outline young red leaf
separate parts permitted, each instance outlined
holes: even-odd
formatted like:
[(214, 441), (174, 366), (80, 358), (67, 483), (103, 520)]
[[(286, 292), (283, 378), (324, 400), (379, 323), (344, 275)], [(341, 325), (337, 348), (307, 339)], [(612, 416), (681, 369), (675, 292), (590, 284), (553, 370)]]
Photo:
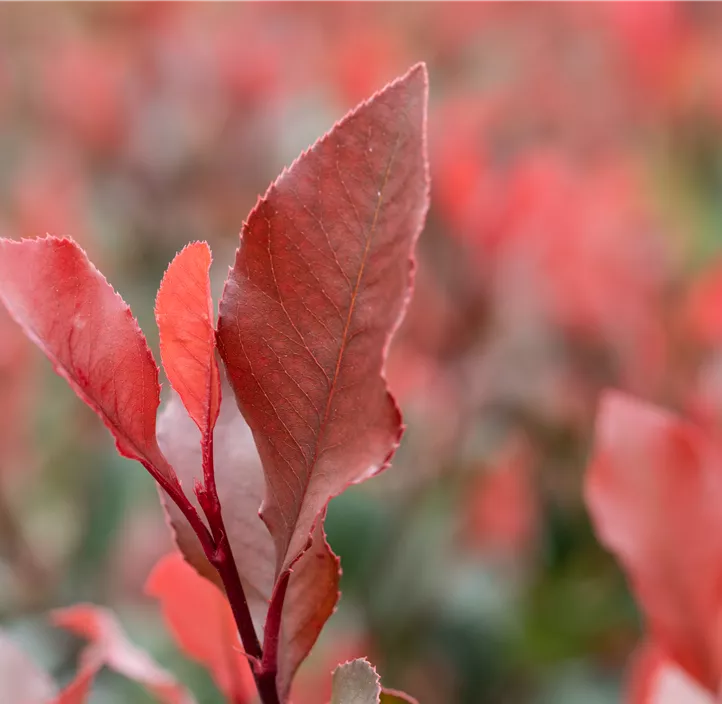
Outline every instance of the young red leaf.
[(195, 242), (188, 245), (173, 259), (162, 280), (156, 300), (155, 313), (160, 335), (160, 347), (162, 362), (171, 385), (179, 395), (186, 409), (200, 430), (204, 438), (211, 432), (220, 408), (220, 379), (215, 357), (215, 336), (209, 274), (212, 254), (206, 242)]
[(42, 239), (15, 241), (0, 238), (0, 299), (25, 332), (47, 355), (60, 375), (65, 377), (77, 394), (98, 414), (114, 436), (119, 452), (126, 457), (140, 461), (155, 477), (169, 486), (178, 486), (175, 476), (156, 443), (156, 415), (159, 403), (158, 370), (145, 339), (127, 305), (92, 264), (78, 245), (71, 240), (47, 237)]
[(235, 704), (252, 701), (255, 695), (255, 685), (248, 661), (241, 649), (233, 614), (223, 592), (200, 576), (178, 553), (165, 556), (157, 563), (146, 583), (145, 591), (160, 601), (165, 621), (178, 644), (184, 653), (207, 668), (222, 693)]
[(718, 691), (721, 674), (719, 624), (722, 576), (722, 478), (719, 471), (719, 454), (698, 429), (668, 413), (618, 393), (607, 393), (602, 402), (596, 427), (595, 446), (586, 482), (586, 501), (599, 538), (618, 558), (626, 571), (646, 620), (651, 639), (673, 661), (711, 692)]
[(250, 214), (221, 300), (218, 331), (219, 349), (238, 403), (255, 436), (267, 482), (262, 514), (275, 540), (279, 575), (306, 549), (312, 529), (329, 499), (385, 467), (398, 444), (402, 429), (399, 410), (387, 389), (383, 369), (387, 346), (409, 298), (413, 267), (412, 252), (429, 204), (425, 137), (427, 78), (424, 65), (419, 65), (351, 112), (278, 178)]
[[(231, 394), (224, 394), (215, 433), (215, 472), (219, 498), (222, 506), (227, 507), (225, 523), (230, 543), (256, 627), (260, 631), (265, 620), (274, 583), (275, 551), (269, 532), (258, 516), (264, 484), (260, 461), (249, 429), (238, 411)], [(290, 577), (281, 617), (281, 628), (278, 649), (278, 688), (286, 693), (297, 667), (309, 653), (324, 624), (333, 611), (338, 599), (338, 561), (326, 542), (322, 522), (318, 520), (310, 549), (297, 562)], [(174, 394), (160, 414), (158, 426), (160, 444), (176, 469), (182, 482), (189, 483), (197, 476), (201, 463), (201, 454), (198, 431), (184, 411), (178, 396)], [(176, 542), (188, 562), (202, 575), (222, 589), (222, 584), (215, 569), (209, 564), (195, 535), (183, 515), (173, 503), (167, 503), (166, 507), (174, 532)]]
[(0, 632), (0, 701), (21, 704), (48, 704), (56, 693), (56, 687), (48, 675), (37, 665), (4, 633)]
[(81, 655), (81, 666), (75, 682), (69, 686), (65, 693), (66, 699), (61, 694), (60, 703), (83, 702), (83, 696), (77, 697), (78, 690), (87, 691), (88, 682), (102, 666), (107, 666), (119, 673), (141, 684), (163, 704), (191, 704), (194, 700), (181, 685), (176, 682), (172, 675), (158, 666), (147, 654), (136, 647), (129, 641), (112, 613), (102, 608), (90, 605), (78, 605), (66, 609), (58, 610), (53, 613), (53, 623), (91, 641)]

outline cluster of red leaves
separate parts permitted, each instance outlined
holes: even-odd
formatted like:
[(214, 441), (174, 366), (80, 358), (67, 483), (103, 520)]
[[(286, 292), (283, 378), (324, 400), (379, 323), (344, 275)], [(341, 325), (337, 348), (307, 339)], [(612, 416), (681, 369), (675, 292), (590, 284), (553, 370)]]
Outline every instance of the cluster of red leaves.
[[(230, 702), (241, 704), (252, 697), (254, 679), (263, 704), (288, 701), (295, 672), (312, 647), (338, 600), (339, 563), (326, 541), (322, 522), (329, 499), (387, 467), (402, 434), (401, 416), (383, 375), (386, 348), (409, 298), (413, 268), (413, 248), (424, 221), (429, 196), (425, 146), (427, 74), (421, 64), (351, 112), (274, 182), (246, 220), (234, 264), (229, 271), (215, 327), (209, 280), (211, 253), (206, 243), (192, 243), (176, 256), (163, 278), (155, 305), (163, 366), (174, 392), (156, 426), (160, 395), (157, 365), (129, 308), (71, 239), (0, 240), (0, 297), (10, 313), (113, 434), (119, 454), (140, 462), (158, 483), (178, 547), (206, 584), (175, 559), (159, 564), (147, 588), (161, 599), (167, 620), (183, 650), (207, 666)], [(95, 673), (103, 663), (140, 680), (164, 702), (190, 701), (167, 676), (128, 647), (105, 612), (75, 609), (63, 615), (60, 622), (96, 643), (82, 660), (78, 677), (57, 701), (82, 702)], [(354, 682), (338, 685), (334, 702), (379, 701), (380, 686), (358, 698)], [(236, 651), (236, 627), (246, 654)]]

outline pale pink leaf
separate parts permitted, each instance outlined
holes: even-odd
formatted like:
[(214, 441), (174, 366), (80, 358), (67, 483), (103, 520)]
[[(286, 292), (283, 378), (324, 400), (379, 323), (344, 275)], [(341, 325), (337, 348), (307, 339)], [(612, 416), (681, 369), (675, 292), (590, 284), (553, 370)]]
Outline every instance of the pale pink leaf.
[[(77, 680), (87, 679), (105, 665), (128, 678), (140, 683), (163, 704), (192, 704), (193, 698), (175, 679), (172, 675), (162, 668), (146, 653), (131, 643), (111, 612), (103, 608), (86, 604), (82, 604), (53, 612), (53, 620), (54, 624), (90, 641), (81, 655), (81, 664)], [(63, 703), (83, 700), (65, 699)]]

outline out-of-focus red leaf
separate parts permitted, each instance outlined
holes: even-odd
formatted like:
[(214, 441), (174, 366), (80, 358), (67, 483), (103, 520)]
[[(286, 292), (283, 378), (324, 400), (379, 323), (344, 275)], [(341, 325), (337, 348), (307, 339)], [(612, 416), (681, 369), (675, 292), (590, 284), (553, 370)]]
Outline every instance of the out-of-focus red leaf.
[(324, 513), (315, 526), (311, 546), (294, 565), (283, 607), (279, 651), (277, 684), (280, 696), (284, 701), (288, 698), (293, 678), (299, 666), (310, 652), (327, 620), (334, 612), (339, 596), (339, 560), (328, 545), (323, 526)]
[(82, 661), (74, 679), (69, 683), (51, 704), (86, 704), (89, 698), (93, 681), (97, 672), (102, 666), (102, 662), (98, 662), (96, 658), (88, 658), (84, 663)]
[(722, 340), (722, 263), (718, 262), (700, 275), (693, 281), (687, 295), (685, 310), (685, 319), (687, 330), (697, 341), (711, 345), (718, 345)]
[(159, 599), (165, 620), (176, 641), (184, 653), (207, 668), (221, 691), (234, 703), (251, 702), (255, 694), (255, 685), (248, 661), (242, 652), (232, 611), (222, 592), (207, 580), (201, 577), (178, 553), (165, 556), (159, 561), (146, 582), (146, 592)]
[(625, 700), (629, 704), (648, 704), (652, 703), (653, 687), (659, 672), (669, 662), (660, 648), (654, 643), (648, 641), (642, 643), (633, 654), (629, 661)]
[(401, 435), (400, 413), (385, 384), (383, 369), (386, 347), (404, 309), (410, 291), (413, 246), (423, 224), (428, 202), (428, 183), (425, 147), (426, 71), (420, 64), (349, 114), (277, 179), (249, 216), (220, 305), (218, 344), (238, 403), (253, 432), (261, 456), (267, 485), (262, 514), (275, 540), (278, 572), (284, 572), (307, 546), (312, 529), (328, 500), (351, 483), (362, 481), (387, 465)]
[(179, 395), (186, 409), (202, 433), (204, 440), (215, 424), (220, 408), (220, 378), (215, 356), (215, 336), (209, 274), (212, 254), (206, 242), (195, 242), (188, 245), (173, 259), (162, 280), (156, 300), (155, 313), (160, 335), (160, 347), (162, 362), (171, 384)]
[(15, 241), (0, 238), (0, 299), (27, 334), (48, 356), (58, 373), (67, 379), (73, 389), (101, 418), (114, 436), (120, 454), (139, 461), (154, 475), (173, 485), (176, 481), (175, 475), (159, 449), (155, 434), (159, 395), (158, 370), (144, 337), (128, 306), (93, 265), (79, 246), (71, 240), (48, 237), (42, 239)]
[(90, 605), (79, 605), (53, 612), (53, 623), (90, 641), (81, 655), (81, 664), (76, 680), (65, 692), (66, 698), (59, 700), (64, 704), (83, 701), (83, 696), (78, 697), (69, 691), (74, 687), (85, 692), (90, 680), (101, 667), (106, 666), (125, 676), (141, 684), (161, 702), (165, 704), (192, 704), (193, 698), (167, 671), (163, 669), (143, 651), (139, 649), (130, 642), (111, 612), (103, 608)]
[(603, 398), (596, 426), (595, 447), (586, 482), (586, 501), (600, 539), (617, 557), (624, 567), (645, 617), (651, 640), (674, 662), (710, 691), (717, 691), (721, 674), (719, 623), (722, 575), (722, 476), (719, 472), (719, 452), (697, 428), (666, 412), (616, 392), (610, 392)]
[(629, 681), (625, 701), (629, 704), (714, 704), (715, 699), (712, 694), (704, 690), (682, 670), (670, 660), (656, 644), (649, 642), (642, 644), (632, 658)]
[(682, 670), (665, 656), (662, 650), (653, 643), (648, 642), (643, 644), (633, 656), (629, 682), (625, 700), (626, 704), (713, 704), (716, 700), (714, 696), (702, 688)]
[(0, 701), (16, 704), (45, 704), (51, 700), (55, 694), (56, 688), (50, 677), (29, 658), (11, 639), (8, 635), (0, 632)]
[[(275, 554), (273, 542), (267, 528), (257, 515), (264, 489), (263, 473), (250, 430), (239, 413), (231, 394), (226, 393), (223, 398), (214, 436), (215, 476), (221, 505), (224, 509), (225, 523), (230, 543), (256, 627), (259, 632), (264, 623), (274, 582)], [(297, 668), (313, 646), (323, 625), (334, 610), (338, 597), (338, 561), (326, 542), (321, 519), (315, 529), (311, 546), (295, 565), (290, 578), (282, 615), (279, 649), (279, 687), (286, 692)], [(201, 456), (198, 430), (185, 412), (178, 397), (174, 394), (160, 415), (158, 427), (160, 443), (184, 484), (191, 482), (200, 474)], [(216, 571), (207, 560), (195, 534), (174, 503), (166, 502), (166, 508), (174, 531), (176, 542), (187, 560), (198, 572), (222, 589), (222, 585)]]
[(538, 518), (538, 508), (532, 480), (532, 456), (529, 446), (519, 438), (513, 438), (504, 446), (487, 471), (479, 473), (470, 486), (465, 504), (464, 542), (471, 548), (516, 556), (522, 556), (532, 543), (537, 532)]

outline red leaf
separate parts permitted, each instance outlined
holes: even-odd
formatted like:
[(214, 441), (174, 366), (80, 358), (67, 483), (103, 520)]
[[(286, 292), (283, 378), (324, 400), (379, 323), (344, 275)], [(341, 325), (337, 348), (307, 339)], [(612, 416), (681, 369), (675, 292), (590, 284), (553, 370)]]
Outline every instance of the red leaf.
[(324, 516), (316, 523), (311, 546), (294, 565), (283, 607), (279, 649), (277, 686), (282, 702), (288, 698), (293, 678), (299, 666), (310, 652), (327, 620), (335, 610), (339, 596), (339, 560), (328, 545), (323, 527)]
[(630, 683), (625, 701), (629, 704), (714, 704), (715, 698), (711, 693), (707, 692), (665, 656), (663, 652), (652, 643), (645, 643), (635, 654), (632, 660)]
[[(264, 484), (260, 461), (248, 427), (241, 416), (230, 394), (224, 394), (214, 435), (215, 475), (221, 507), (225, 507), (225, 523), (234, 557), (257, 629), (261, 628), (265, 620), (274, 583), (275, 550), (270, 534), (258, 515)], [(282, 613), (278, 663), (279, 667), (278, 684), (286, 693), (297, 667), (308, 654), (325, 622), (334, 610), (338, 597), (338, 561), (326, 543), (322, 522), (318, 520), (311, 547), (294, 566), (290, 579)], [(183, 483), (192, 482), (200, 470), (201, 453), (198, 433), (175, 393), (161, 413), (159, 420), (159, 441)], [(216, 571), (207, 560), (194, 532), (174, 504), (166, 502), (166, 507), (175, 535), (175, 540), (188, 562), (202, 575), (222, 589), (222, 585)]]
[(218, 331), (219, 347), (239, 406), (254, 433), (266, 477), (266, 493), (262, 513), (276, 544), (278, 574), (286, 570), (307, 546), (310, 533), (327, 502), (351, 483), (359, 482), (385, 468), (398, 444), (402, 429), (399, 410), (387, 389), (383, 369), (389, 338), (398, 324), (410, 292), (413, 247), (424, 221), (429, 198), (425, 143), (426, 69), (420, 64), (349, 114), (277, 179), (250, 214), (221, 300)]
[(5, 633), (0, 632), (0, 701), (16, 704), (46, 704), (55, 694), (56, 689), (54, 684), (47, 674), (28, 657)]
[(670, 414), (613, 391), (605, 395), (596, 425), (595, 449), (587, 479), (586, 500), (600, 540), (616, 555), (624, 567), (645, 617), (652, 640), (676, 663), (710, 691), (717, 691), (722, 670), (719, 630), (720, 598), (719, 586), (722, 582), (722, 477), (719, 472), (719, 454), (696, 428)]
[(60, 375), (66, 378), (77, 394), (98, 414), (114, 436), (120, 454), (139, 461), (157, 478), (173, 486), (176, 482), (175, 475), (160, 451), (155, 438), (156, 416), (159, 400), (158, 370), (144, 337), (126, 304), (91, 263), (78, 245), (71, 240), (47, 237), (43, 239), (16, 241), (0, 239), (0, 299), (27, 334), (47, 355)]
[(176, 641), (186, 655), (205, 666), (212, 674), (214, 680), (223, 694), (236, 704), (252, 701), (255, 695), (255, 683), (247, 660), (242, 652), (232, 612), (226, 598), (215, 586), (204, 579), (178, 554), (170, 554), (160, 560), (149, 577), (145, 588), (147, 593), (159, 599), (165, 620)]
[(84, 701), (84, 696), (77, 697), (77, 690), (81, 689), (85, 692), (90, 680), (101, 667), (107, 666), (126, 677), (140, 683), (161, 702), (165, 704), (191, 704), (194, 700), (175, 680), (169, 673), (161, 668), (145, 653), (130, 643), (112, 613), (105, 609), (90, 605), (79, 605), (53, 612), (53, 623), (91, 641), (81, 655), (81, 666), (75, 680), (60, 698), (58, 704), (67, 704)]
[(210, 433), (217, 418), (220, 406), (220, 380), (215, 355), (215, 336), (209, 274), (212, 254), (206, 242), (196, 242), (188, 245), (173, 259), (164, 276), (157, 295), (155, 313), (160, 335), (160, 351), (165, 370), (172, 387), (177, 391), (185, 407), (205, 438)]

